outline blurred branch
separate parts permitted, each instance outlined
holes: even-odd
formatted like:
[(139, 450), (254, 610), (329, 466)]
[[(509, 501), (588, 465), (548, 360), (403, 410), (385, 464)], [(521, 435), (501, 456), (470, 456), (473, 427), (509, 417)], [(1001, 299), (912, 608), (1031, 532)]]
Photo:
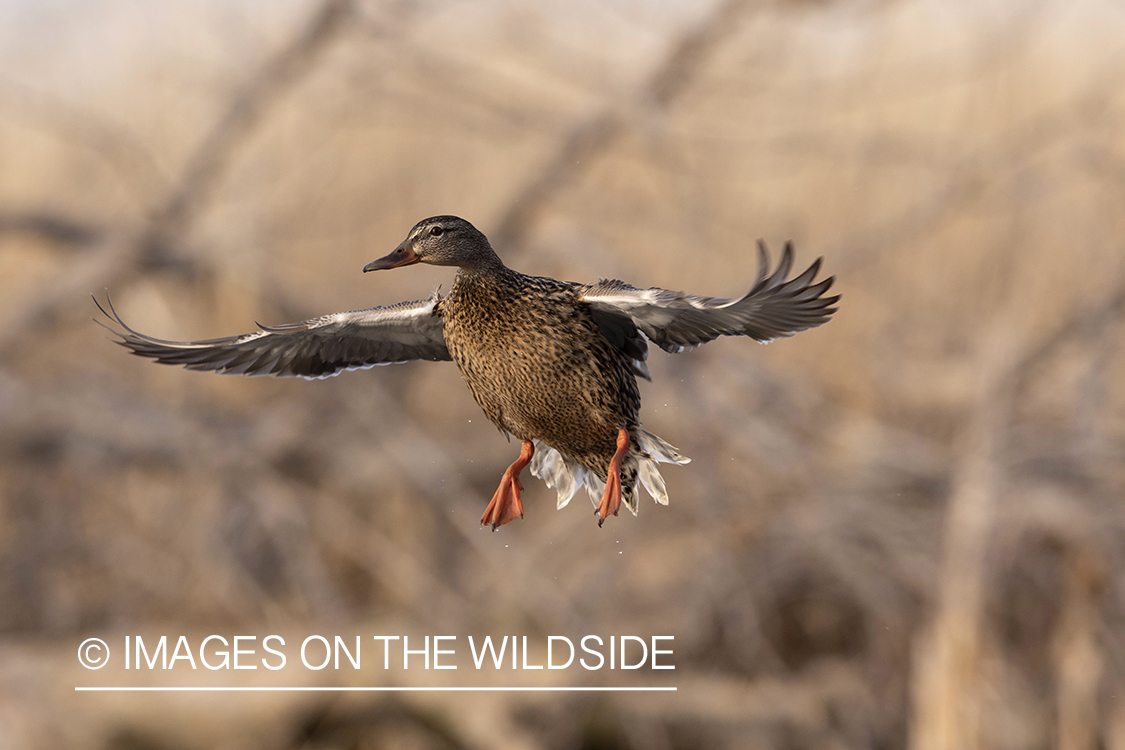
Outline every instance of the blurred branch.
[(224, 114), (195, 150), (165, 205), (153, 221), (154, 228), (162, 232), (180, 231), (204, 206), (226, 173), (234, 153), (262, 121), (268, 111), (312, 66), (326, 47), (338, 37), (353, 9), (351, 0), (326, 0), (290, 43), (264, 65), (239, 93), (235, 95)]
[[(752, 10), (760, 10), (764, 4), (738, 0), (727, 0), (703, 23), (683, 36), (631, 100), (611, 106), (577, 125), (567, 134), (551, 161), (535, 171), (535, 177), (516, 194), (491, 236), (499, 247), (517, 247), (525, 241), (534, 222), (554, 197), (581, 174), (583, 161), (587, 163), (609, 149), (628, 128), (630, 122), (666, 109), (695, 82), (717, 49), (738, 31), (743, 16)], [(937, 201), (926, 201), (923, 208), (904, 217), (882, 233), (893, 238), (905, 227), (937, 225), (956, 209), (974, 201), (982, 188), (973, 170), (970, 185), (959, 180), (943, 189)], [(1024, 14), (1015, 32), (1007, 29), (1005, 37), (1026, 35), (1037, 17), (1036, 11), (1043, 3), (1037, 3)], [(1095, 100), (1104, 106), (1104, 86), (1082, 98), (1080, 110), (1088, 110)], [(1062, 108), (1050, 114), (1071, 123), (1076, 111), (1071, 108)], [(995, 56), (984, 55), (979, 66), (986, 67), (997, 63)], [(964, 162), (969, 167), (979, 162), (979, 153)], [(918, 89), (912, 85), (907, 93), (915, 96)], [(868, 247), (867, 242), (848, 243)], [(1032, 123), (1032, 128), (1043, 123)]]
[(72, 103), (63, 101), (9, 80), (0, 80), (0, 112), (9, 117), (22, 120), (74, 144), (87, 148), (110, 167), (144, 211), (151, 211), (157, 196), (164, 195), (169, 189), (168, 180), (151, 153), (143, 144), (138, 135), (121, 124), (107, 120), (95, 112)]
[(1093, 83), (1058, 105), (1020, 122), (973, 148), (965, 151), (943, 169), (950, 177), (929, 195), (881, 226), (864, 230), (859, 235), (841, 240), (837, 271), (841, 275), (855, 272), (878, 260), (886, 249), (931, 233), (971, 205), (985, 203), (997, 186), (1017, 180), (1034, 168), (1034, 157), (1080, 130), (1086, 129), (1109, 112), (1107, 93), (1120, 88), (1124, 58), (1116, 57), (1092, 77)]
[[(1109, 322), (1119, 319), (1125, 307), (1125, 286), (1105, 300), (1081, 311), (1040, 342), (1025, 343), (1017, 319), (1019, 305), (1009, 304), (992, 322), (981, 341), (979, 386), (963, 436), (943, 533), (943, 557), (936, 615), (919, 667), (915, 685), (915, 721), (910, 746), (916, 750), (969, 750), (980, 746), (982, 637), (986, 552), (992, 534), (998, 491), (1005, 479), (998, 463), (1014, 409), (1028, 372), (1075, 336), (1096, 337)], [(1089, 614), (1070, 614), (1084, 621), (1068, 620), (1060, 637), (1061, 682), (1067, 689), (1059, 697), (1066, 747), (1090, 747), (1089, 734), (1076, 728), (1092, 709), (1096, 688), (1086, 683), (1086, 676), (1075, 673), (1101, 658), (1091, 644)], [(1074, 591), (1091, 588), (1075, 583)]]
[(1101, 746), (1099, 739), (1099, 686), (1105, 661), (1098, 635), (1101, 628), (1100, 610), (1106, 574), (1097, 546), (1075, 540), (1066, 547), (1067, 586), (1066, 603), (1053, 645), (1057, 678), (1058, 750), (1095, 750)]
[(90, 291), (105, 286), (124, 275), (135, 256), (131, 242), (116, 232), (106, 231), (100, 241), (90, 246), (90, 250), (73, 258), (64, 274), (53, 275), (48, 281), (39, 285), (10, 291), (8, 303), (0, 310), (0, 361), (11, 358), (16, 347), (54, 323), (60, 312), (68, 306), (88, 303)]
[(1012, 406), (1011, 380), (1012, 362), (1016, 360), (1007, 327), (995, 322), (983, 342), (978, 388), (953, 475), (953, 488), (946, 513), (936, 615), (921, 658), (915, 683), (915, 713), (911, 739), (912, 750), (972, 750), (980, 746), (979, 732), (981, 704), (978, 672), (981, 662), (981, 626), (985, 556), (996, 510), (997, 485), (1001, 480), (997, 464), (997, 453)]
[(46, 212), (27, 212), (23, 213), (0, 213), (0, 235), (7, 233), (23, 233), (41, 237), (52, 242), (71, 247), (88, 245), (97, 241), (104, 233), (104, 229), (66, 217)]
[(706, 21), (682, 37), (633, 98), (613, 105), (580, 123), (569, 132), (552, 158), (535, 172), (535, 177), (515, 195), (492, 234), (495, 244), (501, 247), (517, 247), (525, 241), (534, 222), (554, 197), (581, 174), (583, 161), (587, 163), (610, 148), (627, 129), (629, 121), (667, 108), (693, 82), (718, 48), (739, 29), (743, 15), (762, 6), (747, 0), (727, 0)]
[[(246, 445), (246, 420), (228, 417), (206, 409), (176, 408), (152, 398), (139, 398), (126, 384), (102, 380), (96, 394), (73, 388), (50, 394), (41, 393), (12, 377), (2, 377), (0, 383), (12, 399), (0, 405), (0, 420), (9, 435), (60, 434), (102, 457), (101, 468), (111, 473), (122, 467), (161, 464), (170, 455), (196, 473), (215, 477), (228, 493), (232, 487), (245, 496), (283, 563), (282, 571), (309, 616), (331, 619), (341, 612), (334, 589), (320, 572), (325, 566), (321, 553), (327, 549), (339, 551), (363, 567), (397, 602), (423, 620), (440, 621), (441, 616), (450, 616), (459, 598), (429, 570), (417, 549), (410, 549), (351, 512), (345, 497), (322, 486), (315, 487), (315, 499), (307, 486), (295, 485), (270, 462), (268, 452), (234, 449)], [(264, 606), (270, 603), (270, 594), (253, 591), (254, 583), (248, 575), (239, 577), (239, 594), (256, 593), (252, 600)], [(259, 616), (236, 597), (225, 596), (225, 604), (240, 617)], [(0, 443), (0, 453), (6, 461), (18, 460), (19, 441)], [(168, 593), (167, 579), (151, 583), (150, 592), (154, 597)], [(248, 426), (253, 434), (267, 434), (270, 425), (252, 421)], [(243, 566), (232, 551), (223, 568)], [(252, 443), (268, 445), (269, 440), (255, 439)], [(159, 578), (168, 572), (157, 570), (152, 574)], [(169, 554), (183, 554), (182, 550), (170, 549)], [(136, 548), (152, 544), (148, 539)]]
[(1125, 316), (1125, 284), (1107, 298), (1095, 304), (1081, 309), (1057, 329), (1024, 355), (1016, 365), (1016, 392), (1022, 391), (1028, 376), (1033, 370), (1051, 357), (1064, 345), (1075, 338), (1090, 340), (1102, 335), (1107, 327)]
[[(140, 231), (109, 234), (98, 251), (74, 266), (67, 275), (26, 293), (23, 300), (0, 323), (0, 356), (8, 356), (15, 345), (52, 323), (62, 307), (75, 304), (87, 304), (86, 295), (95, 290), (116, 285), (137, 272), (139, 264), (158, 265), (171, 261), (170, 245), (187, 232), (191, 222), (204, 207), (225, 174), (238, 147), (244, 143), (274, 105), (312, 66), (329, 43), (338, 37), (353, 6), (349, 0), (326, 0), (291, 42), (265, 63), (228, 105), (225, 113), (198, 146), (163, 204)], [(175, 258), (180, 264), (188, 261), (184, 258)]]

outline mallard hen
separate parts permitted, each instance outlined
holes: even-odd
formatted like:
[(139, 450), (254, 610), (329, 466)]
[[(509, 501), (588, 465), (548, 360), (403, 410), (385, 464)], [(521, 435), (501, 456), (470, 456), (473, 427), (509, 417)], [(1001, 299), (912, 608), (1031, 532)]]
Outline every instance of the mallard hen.
[(639, 289), (613, 279), (585, 285), (526, 275), (505, 267), (482, 233), (458, 216), (436, 216), (417, 223), (394, 252), (363, 267), (365, 272), (423, 263), (460, 268), (448, 294), (395, 305), (334, 314), (238, 336), (191, 342), (166, 341), (141, 334), (125, 324), (110, 304), (100, 310), (120, 328), (109, 328), (132, 353), (163, 363), (230, 374), (326, 378), (348, 370), (419, 359), (455, 361), (480, 408), (500, 430), (522, 441), (520, 457), (507, 469), (481, 520), (493, 529), (523, 515), (520, 474), (529, 463), (532, 474), (557, 490), (561, 509), (584, 484), (591, 496), (600, 526), (610, 514), (617, 515), (622, 501), (636, 515), (639, 481), (658, 504), (669, 503), (658, 463), (689, 463), (673, 446), (642, 428), (637, 376), (650, 380), (646, 362), (648, 340), (673, 353), (726, 335), (747, 336), (763, 343), (823, 324), (834, 314), (839, 296), (824, 297), (834, 278), (814, 283), (821, 259), (787, 282), (793, 255), (787, 243), (777, 270), (769, 274), (768, 255), (759, 242), (760, 276), (747, 294), (734, 300), (702, 297), (657, 288)]

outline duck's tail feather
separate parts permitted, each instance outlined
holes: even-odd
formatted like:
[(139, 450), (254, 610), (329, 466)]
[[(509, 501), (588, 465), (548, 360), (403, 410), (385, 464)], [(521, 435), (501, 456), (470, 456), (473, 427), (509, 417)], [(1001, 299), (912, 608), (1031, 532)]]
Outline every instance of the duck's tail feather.
[(583, 483), (588, 472), (585, 468), (564, 458), (557, 450), (538, 440), (533, 440), (535, 449), (530, 465), (532, 475), (544, 481), (548, 488), (556, 488), (558, 493), (557, 508), (561, 509), (566, 506)]
[(643, 455), (639, 456), (639, 474), (641, 481), (649, 495), (659, 504), (667, 506), (669, 501), (665, 483), (657, 465), (659, 463), (670, 463), (681, 465), (689, 463), (691, 459), (680, 454), (676, 448), (657, 436), (643, 429), (638, 429), (637, 436)]
[[(580, 487), (585, 486), (593, 504), (597, 508), (605, 488), (605, 482), (594, 472), (579, 464), (564, 457), (555, 449), (535, 439), (535, 451), (530, 466), (532, 475), (544, 481), (549, 488), (555, 488), (558, 493), (557, 507), (561, 509), (569, 503)], [(623, 472), (633, 471), (655, 502), (666, 506), (669, 501), (665, 483), (657, 466), (658, 463), (687, 464), (691, 459), (680, 454), (676, 448), (657, 436), (637, 427), (635, 435), (642, 452), (631, 450), (626, 458)], [(635, 516), (638, 509), (638, 494), (635, 488), (635, 482), (624, 482), (623, 501)]]

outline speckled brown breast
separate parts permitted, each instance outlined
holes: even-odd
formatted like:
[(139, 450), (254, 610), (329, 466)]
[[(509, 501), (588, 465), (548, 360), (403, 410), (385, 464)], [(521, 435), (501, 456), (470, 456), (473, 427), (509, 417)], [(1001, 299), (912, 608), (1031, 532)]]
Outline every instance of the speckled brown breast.
[(460, 272), (449, 294), (441, 300), (437, 313), (443, 318), (445, 342), (479, 406), (497, 426), (522, 440), (541, 440), (573, 460), (603, 476), (614, 452), (617, 430), (636, 426), (640, 403), (639, 392), (627, 358), (604, 339), (584, 302), (579, 301), (574, 286), (551, 279), (525, 276), (509, 269), (486, 275)]

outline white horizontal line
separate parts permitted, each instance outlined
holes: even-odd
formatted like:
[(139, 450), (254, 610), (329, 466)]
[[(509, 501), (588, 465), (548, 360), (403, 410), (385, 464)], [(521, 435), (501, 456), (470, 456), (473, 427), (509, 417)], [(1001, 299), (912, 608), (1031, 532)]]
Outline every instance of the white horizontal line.
[(124, 692), (426, 692), (587, 692), (675, 692), (677, 687), (516, 687), (512, 686), (494, 687), (481, 686), (477, 687), (384, 687), (380, 686), (358, 687), (336, 687), (306, 686), (284, 687), (194, 687), (185, 686), (173, 687), (131, 687), (95, 686), (93, 687), (75, 687), (75, 691)]

